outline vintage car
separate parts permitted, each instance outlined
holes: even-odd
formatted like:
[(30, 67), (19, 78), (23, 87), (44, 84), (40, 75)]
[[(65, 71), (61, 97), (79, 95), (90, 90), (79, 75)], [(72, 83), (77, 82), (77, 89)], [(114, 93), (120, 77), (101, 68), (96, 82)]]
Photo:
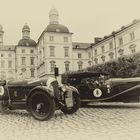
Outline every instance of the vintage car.
[(43, 120), (47, 120), (52, 117), (52, 116), (57, 109), (61, 109), (61, 111), (67, 114), (71, 114), (77, 111), (80, 105), (79, 93), (77, 89), (74, 87), (65, 85), (59, 86), (57, 81), (56, 78), (51, 78), (51, 77), (46, 79), (30, 80), (6, 82), (7, 81), (0, 81), (0, 98), (1, 108), (2, 110), (9, 109), (13, 110), (16, 109), (25, 109), (31, 113), (34, 118), (43, 121)]
[(140, 100), (140, 77), (134, 78), (109, 78), (109, 75), (105, 73), (89, 72), (80, 72), (78, 73), (74, 73), (66, 75), (63, 75), (62, 80), (63, 82), (73, 86), (77, 88), (80, 94), (81, 106), (85, 106), (90, 102), (126, 102), (139, 102)]

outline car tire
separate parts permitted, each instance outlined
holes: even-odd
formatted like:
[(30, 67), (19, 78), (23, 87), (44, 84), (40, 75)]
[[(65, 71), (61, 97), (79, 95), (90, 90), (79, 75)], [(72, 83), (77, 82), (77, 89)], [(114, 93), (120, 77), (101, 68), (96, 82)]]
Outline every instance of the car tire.
[(50, 95), (45, 92), (41, 91), (36, 91), (30, 95), (27, 101), (27, 109), (32, 115), (35, 119), (42, 121), (50, 119), (53, 115), (55, 110), (55, 104), (54, 99), (49, 96)]
[(78, 94), (74, 92), (73, 94), (74, 106), (70, 108), (68, 108), (65, 106), (61, 108), (61, 111), (65, 114), (73, 114), (74, 113), (79, 109), (80, 105), (80, 98)]

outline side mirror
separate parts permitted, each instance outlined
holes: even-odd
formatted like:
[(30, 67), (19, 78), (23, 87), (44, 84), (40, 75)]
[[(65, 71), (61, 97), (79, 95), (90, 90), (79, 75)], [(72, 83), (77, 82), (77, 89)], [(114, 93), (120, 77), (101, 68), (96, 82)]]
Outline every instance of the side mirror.
[(54, 73), (55, 77), (59, 76), (59, 68), (57, 67), (54, 68)]

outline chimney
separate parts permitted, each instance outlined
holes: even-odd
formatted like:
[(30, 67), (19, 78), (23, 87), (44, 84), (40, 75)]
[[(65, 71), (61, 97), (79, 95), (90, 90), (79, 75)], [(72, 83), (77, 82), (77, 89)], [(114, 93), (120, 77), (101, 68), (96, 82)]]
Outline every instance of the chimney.
[(94, 40), (95, 43), (97, 43), (101, 41), (103, 39), (99, 37), (95, 37)]

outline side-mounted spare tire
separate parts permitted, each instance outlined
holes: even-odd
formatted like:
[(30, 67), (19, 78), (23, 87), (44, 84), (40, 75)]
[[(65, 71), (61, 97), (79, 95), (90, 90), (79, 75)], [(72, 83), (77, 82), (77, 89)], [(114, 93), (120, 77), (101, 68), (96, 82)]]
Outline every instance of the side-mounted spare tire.
[(42, 121), (50, 119), (53, 115), (55, 110), (55, 103), (53, 98), (51, 98), (49, 94), (48, 94), (44, 91), (35, 91), (30, 95), (29, 96), (27, 100), (27, 108), (28, 110), (32, 115), (35, 119)]
[[(77, 94), (76, 92), (71, 93), (73, 94), (73, 107), (67, 107), (66, 105), (63, 107), (61, 109), (62, 112), (66, 114), (72, 114), (75, 113), (79, 108), (80, 107), (80, 97), (79, 97), (79, 94)], [(64, 104), (65, 104), (65, 103)]]

